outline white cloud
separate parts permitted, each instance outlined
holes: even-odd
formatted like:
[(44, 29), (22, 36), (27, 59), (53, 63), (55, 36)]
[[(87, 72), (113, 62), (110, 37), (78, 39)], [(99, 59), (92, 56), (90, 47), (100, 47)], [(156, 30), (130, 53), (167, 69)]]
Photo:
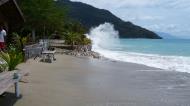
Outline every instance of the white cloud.
[(190, 1), (188, 0), (70, 0), (73, 1), (78, 1), (94, 5), (101, 8), (105, 8), (105, 6), (108, 7), (108, 4), (113, 8), (126, 7), (124, 8), (129, 7), (152, 7), (159, 6), (169, 8), (189, 8), (190, 4)]
[(189, 35), (190, 31), (190, 30), (186, 28), (190, 28), (190, 23), (188, 23), (190, 18), (190, 0), (71, 0), (74, 1), (80, 1), (85, 3), (90, 4), (96, 7), (110, 10), (113, 13), (122, 19), (126, 21), (131, 21), (134, 23), (152, 30), (155, 31), (162, 31), (173, 34), (174, 35)]
[(130, 6), (128, 7), (137, 6), (149, 6), (154, 5), (160, 0), (110, 0), (112, 1), (108, 0), (70, 0), (73, 1), (78, 1), (90, 4), (95, 5), (99, 7), (103, 7), (102, 8), (105, 6), (109, 6), (108, 5), (114, 8), (122, 7), (125, 6), (123, 7)]

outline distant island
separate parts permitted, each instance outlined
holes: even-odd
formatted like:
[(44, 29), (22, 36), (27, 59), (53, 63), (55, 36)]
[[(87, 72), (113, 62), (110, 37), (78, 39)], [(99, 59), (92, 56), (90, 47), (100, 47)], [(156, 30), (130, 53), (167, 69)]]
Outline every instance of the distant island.
[(72, 2), (69, 0), (57, 0), (57, 4), (60, 6), (64, 6), (68, 8), (69, 9), (68, 13), (70, 18), (74, 19), (74, 20), (78, 21), (86, 27), (88, 31), (91, 27), (94, 27), (104, 23), (107, 22), (114, 24), (115, 29), (119, 31), (120, 38), (140, 38), (157, 39), (162, 39), (162, 37), (161, 37), (152, 31), (146, 29), (139, 26), (135, 25), (134, 24), (130, 22), (126, 22), (117, 17), (110, 12), (110, 11), (102, 9), (99, 9), (87, 4), (79, 2)]

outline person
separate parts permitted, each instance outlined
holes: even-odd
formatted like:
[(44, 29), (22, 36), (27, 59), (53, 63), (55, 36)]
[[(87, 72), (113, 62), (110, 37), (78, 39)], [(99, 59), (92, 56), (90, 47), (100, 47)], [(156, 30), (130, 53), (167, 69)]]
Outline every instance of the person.
[(4, 29), (2, 28), (4, 27), (0, 27), (0, 50), (4, 50), (5, 48), (5, 38), (7, 34), (6, 30)]

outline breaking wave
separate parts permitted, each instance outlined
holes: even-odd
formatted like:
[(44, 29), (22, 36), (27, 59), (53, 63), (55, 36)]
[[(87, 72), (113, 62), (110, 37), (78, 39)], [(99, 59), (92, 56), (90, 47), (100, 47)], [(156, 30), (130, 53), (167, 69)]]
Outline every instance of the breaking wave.
[[(124, 46), (120, 43), (119, 35), (118, 31), (115, 30), (113, 25), (109, 23), (105, 23), (98, 26), (99, 27), (92, 28), (87, 36), (88, 37), (93, 41), (93, 45), (92, 47), (93, 51), (100, 53), (104, 57), (116, 60), (125, 62), (129, 62), (141, 64), (148, 66), (159, 68), (170, 71), (189, 72), (190, 72), (190, 57), (180, 56), (168, 56), (157, 54), (147, 54), (143, 53), (131, 52), (127, 50), (124, 48), (118, 48)], [(118, 46), (118, 45), (122, 45), (122, 46)]]

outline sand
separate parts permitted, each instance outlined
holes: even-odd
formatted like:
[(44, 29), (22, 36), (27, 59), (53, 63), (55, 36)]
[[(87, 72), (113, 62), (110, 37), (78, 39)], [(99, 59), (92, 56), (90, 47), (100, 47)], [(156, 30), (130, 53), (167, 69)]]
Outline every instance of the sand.
[(15, 89), (11, 88), (5, 96), (0, 98), (0, 106), (66, 106), (190, 106), (190, 74), (187, 73), (171, 72), (158, 69), (141, 65), (130, 63), (96, 60), (97, 59), (79, 58), (63, 55), (56, 55), (57, 60), (51, 64), (47, 63), (44, 63), (32, 60), (20, 65), (19, 68), (23, 70), (27, 69), (31, 71), (30, 76), (23, 78), (29, 82), (27, 83), (20, 83), (22, 98), (18, 100), (14, 98), (13, 91)]

